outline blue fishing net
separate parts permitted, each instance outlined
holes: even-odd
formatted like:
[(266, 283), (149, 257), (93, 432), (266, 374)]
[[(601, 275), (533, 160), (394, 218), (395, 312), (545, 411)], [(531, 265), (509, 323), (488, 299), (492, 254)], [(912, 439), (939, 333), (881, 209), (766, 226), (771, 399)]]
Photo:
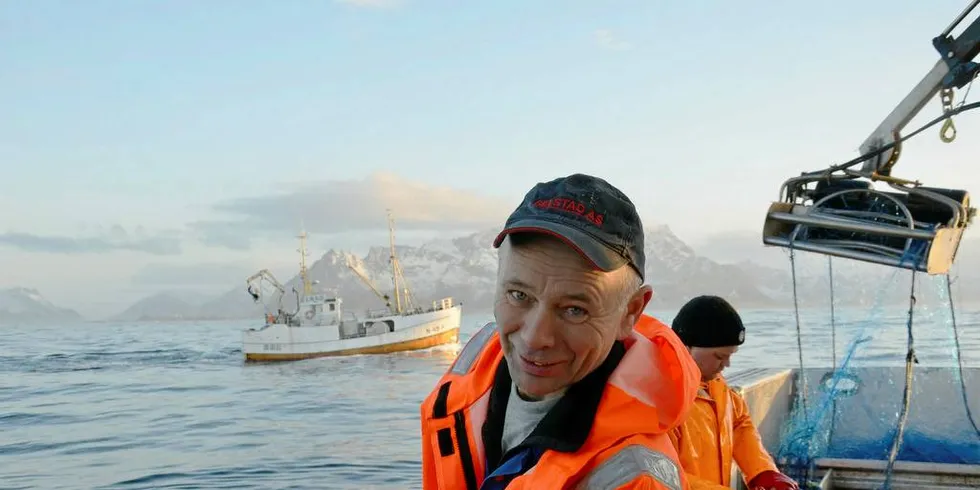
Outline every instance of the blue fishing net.
[[(895, 460), (937, 463), (980, 464), (980, 432), (975, 425), (980, 419), (980, 391), (969, 392), (970, 375), (963, 372), (954, 317), (946, 276), (913, 275), (907, 270), (891, 269), (885, 276), (863, 320), (850, 322), (830, 321), (815, 326), (824, 329), (832, 328), (847, 341), (833, 368), (806, 366), (796, 380), (796, 395), (789, 421), (783, 427), (776, 458), (782, 470), (805, 488), (818, 483), (817, 460), (823, 458), (839, 458), (888, 461), (901, 426), (901, 440)], [(906, 329), (908, 321), (912, 322), (915, 352), (929, 361), (913, 364), (907, 420), (901, 425), (906, 377)], [(907, 293), (915, 279), (915, 305), (911, 319), (898, 317), (908, 315), (908, 305), (899, 316), (893, 304), (883, 303), (887, 295), (904, 289)], [(881, 348), (869, 348), (883, 342), (890, 346), (884, 355)], [(918, 322), (929, 327), (916, 330)], [(904, 325), (899, 333), (895, 325)]]

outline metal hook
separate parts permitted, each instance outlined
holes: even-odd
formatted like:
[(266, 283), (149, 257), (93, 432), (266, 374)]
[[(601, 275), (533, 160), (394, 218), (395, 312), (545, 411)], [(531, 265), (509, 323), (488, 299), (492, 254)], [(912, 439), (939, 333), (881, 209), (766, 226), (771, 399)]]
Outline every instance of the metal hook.
[(953, 122), (952, 118), (947, 118), (942, 126), (940, 134), (940, 139), (946, 143), (950, 143), (954, 141), (956, 137), (957, 131), (954, 123)]

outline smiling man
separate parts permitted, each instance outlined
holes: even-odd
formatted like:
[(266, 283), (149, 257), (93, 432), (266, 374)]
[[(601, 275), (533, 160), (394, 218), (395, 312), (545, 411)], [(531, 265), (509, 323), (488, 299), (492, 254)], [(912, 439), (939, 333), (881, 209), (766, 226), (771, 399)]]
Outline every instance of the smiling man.
[(720, 297), (704, 295), (690, 300), (678, 312), (672, 323), (673, 329), (690, 351), (700, 370), (702, 383), (692, 411), (682, 425), (671, 430), (670, 437), (676, 448), (692, 489), (701, 490), (726, 490), (731, 488), (731, 468), (733, 459), (743, 474), (751, 490), (795, 490), (799, 487), (793, 480), (780, 472), (764, 446), (748, 412), (744, 399), (727, 385), (721, 374), (745, 339), (745, 328), (739, 314), (727, 301)]
[(427, 490), (456, 488), (469, 490), (573, 488), (599, 490), (655, 489), (676, 490), (686, 487), (685, 478), (667, 432), (678, 425), (690, 409), (698, 387), (699, 371), (687, 350), (670, 328), (642, 313), (652, 296), (652, 288), (644, 283), (644, 231), (631, 200), (604, 180), (578, 173), (534, 186), (492, 244), (499, 249), (494, 315), (496, 319), (474, 335), (422, 405), (423, 488)]

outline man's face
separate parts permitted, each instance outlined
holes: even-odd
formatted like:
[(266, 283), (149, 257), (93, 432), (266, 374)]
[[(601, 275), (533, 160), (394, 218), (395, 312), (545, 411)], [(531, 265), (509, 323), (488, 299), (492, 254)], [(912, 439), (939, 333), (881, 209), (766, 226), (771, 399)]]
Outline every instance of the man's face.
[(545, 239), (514, 248), (507, 238), (500, 248), (497, 285), (494, 310), (504, 354), (509, 371), (521, 394), (530, 398), (539, 398), (561, 392), (570, 385), (580, 380), (602, 363), (616, 340), (627, 337), (653, 293), (647, 285), (631, 296), (626, 294), (627, 276), (632, 272), (627, 266), (609, 273), (595, 270), (576, 252), (559, 240)]
[(712, 348), (692, 347), (690, 349), (691, 354), (701, 371), (702, 375), (702, 381), (709, 381), (721, 374), (723, 370), (729, 366), (732, 355), (738, 351), (738, 346), (730, 346), (726, 347), (716, 347)]

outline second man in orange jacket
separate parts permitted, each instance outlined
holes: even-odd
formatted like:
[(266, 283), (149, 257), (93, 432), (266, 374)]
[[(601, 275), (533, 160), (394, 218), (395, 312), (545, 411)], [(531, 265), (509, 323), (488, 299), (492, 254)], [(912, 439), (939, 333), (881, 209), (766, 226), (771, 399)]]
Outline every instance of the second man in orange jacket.
[(726, 490), (730, 488), (733, 459), (743, 474), (750, 490), (797, 490), (798, 486), (793, 480), (781, 473), (765, 448), (751, 419), (744, 399), (728, 386), (721, 374), (745, 339), (745, 329), (739, 315), (728, 302), (718, 296), (698, 296), (683, 306), (672, 323), (672, 328), (688, 348), (701, 371), (701, 386), (693, 408), (684, 423), (669, 433), (689, 482), (693, 490)]

